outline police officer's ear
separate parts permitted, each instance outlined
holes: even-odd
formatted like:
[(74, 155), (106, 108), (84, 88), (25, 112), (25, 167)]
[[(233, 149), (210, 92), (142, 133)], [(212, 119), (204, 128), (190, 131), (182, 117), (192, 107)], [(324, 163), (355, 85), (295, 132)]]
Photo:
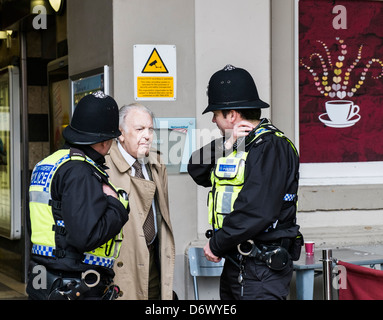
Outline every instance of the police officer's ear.
[(226, 120), (228, 120), (230, 123), (235, 124), (239, 118), (240, 116), (240, 115), (237, 111), (233, 110), (228, 110), (225, 112), (223, 112), (223, 114)]

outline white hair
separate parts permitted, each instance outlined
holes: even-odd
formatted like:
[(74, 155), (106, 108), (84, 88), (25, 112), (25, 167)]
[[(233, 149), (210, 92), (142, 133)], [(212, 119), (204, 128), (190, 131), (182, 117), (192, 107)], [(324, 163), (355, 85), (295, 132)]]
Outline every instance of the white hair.
[(151, 116), (153, 123), (154, 123), (155, 116), (154, 115), (152, 111), (147, 107), (141, 104), (137, 103), (133, 103), (131, 104), (122, 106), (119, 111), (119, 127), (123, 129), (126, 133), (128, 129), (126, 126), (125, 120), (131, 110), (140, 110), (146, 112)]

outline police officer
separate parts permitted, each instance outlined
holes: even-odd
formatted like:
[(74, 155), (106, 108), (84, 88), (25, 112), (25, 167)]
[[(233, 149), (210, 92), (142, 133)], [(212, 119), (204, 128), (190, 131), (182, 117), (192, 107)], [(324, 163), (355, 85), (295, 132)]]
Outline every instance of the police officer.
[(110, 147), (113, 140), (121, 134), (119, 130), (118, 107), (114, 99), (99, 91), (81, 99), (76, 107), (70, 125), (64, 129), (63, 136), (66, 141), (64, 147), (41, 161), (36, 165), (32, 173), (29, 194), (30, 210), (29, 214), (32, 251), (27, 289), (30, 299), (114, 299), (118, 294), (118, 287), (113, 284), (113, 263), (118, 255), (122, 238), (121, 229), (128, 220), (129, 207), (125, 191), (116, 188), (111, 184), (105, 171), (104, 158)]
[(268, 108), (268, 104), (260, 100), (254, 80), (246, 70), (229, 65), (213, 74), (209, 82), (208, 91), (209, 106), (202, 113), (213, 112), (213, 121), (221, 131), (223, 137), (215, 140), (193, 153), (188, 166), (188, 172), (197, 184), (211, 188), (208, 199), (209, 219), (212, 228), (208, 237), (211, 237), (204, 249), (206, 259), (218, 263), (222, 257), (226, 258), (220, 284), (221, 299), (285, 299), (289, 292), (289, 286), (293, 271), (292, 259), (297, 259), (302, 244), (296, 219), (299, 157), (293, 143), (279, 130), (273, 126), (269, 120), (260, 118), (262, 108)]

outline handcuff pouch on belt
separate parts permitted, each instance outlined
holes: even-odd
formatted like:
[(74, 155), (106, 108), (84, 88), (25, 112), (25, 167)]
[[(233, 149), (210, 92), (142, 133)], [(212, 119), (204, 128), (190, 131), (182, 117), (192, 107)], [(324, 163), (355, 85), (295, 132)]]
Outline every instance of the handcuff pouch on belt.
[[(48, 300), (75, 300), (82, 299), (83, 295), (88, 291), (100, 284), (100, 274), (96, 271), (91, 269), (82, 273), (81, 279), (72, 279), (64, 282), (62, 286), (57, 288), (50, 293)], [(103, 300), (114, 300), (118, 298), (120, 290), (118, 286), (112, 284), (106, 287), (104, 293), (101, 298)], [(96, 278), (87, 279), (87, 274), (93, 274)]]
[(239, 253), (244, 256), (254, 258), (265, 263), (267, 267), (271, 269), (276, 271), (280, 271), (284, 269), (287, 265), (290, 258), (288, 252), (285, 248), (281, 246), (265, 245), (256, 245), (253, 240), (247, 240), (247, 241), (238, 245), (237, 248)]

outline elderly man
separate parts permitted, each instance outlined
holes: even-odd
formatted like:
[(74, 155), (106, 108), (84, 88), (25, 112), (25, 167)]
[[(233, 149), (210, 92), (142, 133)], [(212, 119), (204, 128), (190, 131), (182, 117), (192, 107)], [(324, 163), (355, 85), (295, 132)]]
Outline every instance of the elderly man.
[(119, 127), (122, 133), (117, 142), (113, 144), (106, 158), (106, 163), (109, 168), (108, 173), (111, 179), (116, 185), (124, 188), (128, 192), (130, 203), (130, 222), (123, 231), (124, 235), (123, 244), (120, 256), (114, 268), (121, 291), (120, 295), (122, 299), (150, 300), (155, 299), (173, 299), (173, 280), (175, 253), (175, 246), (169, 213), (167, 179), (167, 173), (165, 165), (161, 163), (158, 153), (150, 150), (154, 133), (152, 112), (144, 106), (139, 104), (131, 104), (120, 109)]

